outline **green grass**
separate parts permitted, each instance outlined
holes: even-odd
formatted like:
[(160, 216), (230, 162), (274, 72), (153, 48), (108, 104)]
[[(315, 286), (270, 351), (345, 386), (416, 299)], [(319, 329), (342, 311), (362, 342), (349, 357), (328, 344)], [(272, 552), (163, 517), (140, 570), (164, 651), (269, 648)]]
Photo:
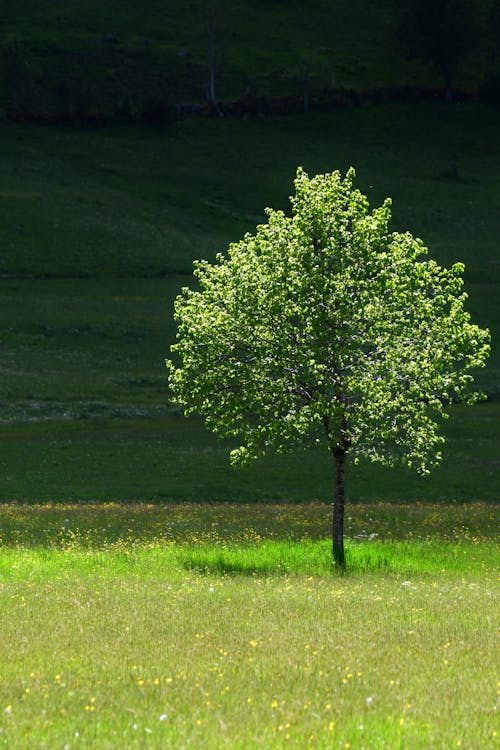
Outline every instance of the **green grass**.
[[(119, 502), (198, 501), (201, 497), (206, 501), (257, 502), (263, 500), (291, 502), (326, 501), (331, 498), (333, 469), (330, 455), (321, 449), (281, 456), (269, 456), (244, 469), (235, 469), (229, 465), (229, 446), (208, 434), (199, 420), (186, 420), (179, 413), (159, 416), (113, 419), (109, 413), (105, 420), (88, 418), (75, 421), (16, 422), (4, 426), (0, 434), (0, 499), (26, 502), (111, 501)], [(365, 463), (347, 468), (347, 496), (350, 501), (403, 501), (448, 502), (498, 501), (498, 401), (471, 409), (456, 410), (445, 426), (448, 441), (442, 466), (426, 478), (421, 478), (406, 469), (391, 470)]]
[[(181, 562), (186, 569), (217, 573), (237, 573), (251, 575), (271, 574), (278, 572), (293, 574), (326, 574), (332, 570), (331, 547), (330, 542), (263, 542), (258, 548), (200, 549), (186, 551), (181, 557)], [(425, 543), (388, 544), (364, 542), (348, 546), (346, 550), (346, 565), (351, 572), (365, 572), (375, 570), (398, 573), (402, 575), (416, 575), (437, 570), (463, 572), (464, 559), (470, 571), (485, 573), (498, 559), (498, 552), (490, 546), (482, 547), (475, 546), (471, 555), (471, 549), (459, 546)]]
[[(497, 233), (499, 224), (494, 201), (499, 188), (498, 106), (437, 104), (431, 105), (374, 106), (334, 113), (255, 120), (186, 120), (166, 129), (122, 128), (83, 131), (1, 124), (0, 135), (4, 146), (1, 159), (2, 171), (1, 275), (9, 276), (84, 276), (119, 277), (154, 276), (175, 272), (190, 273), (193, 258), (210, 257), (264, 219), (265, 205), (287, 208), (296, 169), (299, 163), (312, 173), (356, 166), (359, 184), (376, 206), (389, 194), (394, 199), (394, 228), (409, 229), (423, 238), (438, 261), (448, 264), (461, 258), (469, 268), (469, 280), (498, 281)], [(460, 179), (456, 182), (445, 177), (452, 161), (456, 161)]]
[[(173, 545), (222, 549), (259, 544), (264, 540), (279, 542), (320, 542), (330, 537), (331, 505), (324, 503), (302, 503), (293, 505), (280, 503), (207, 503), (199, 501), (163, 504), (86, 503), (82, 504), (50, 503), (32, 505), (16, 503), (0, 504), (0, 541), (3, 549), (100, 550), (132, 550), (137, 542), (150, 549)], [(355, 503), (346, 509), (345, 528), (346, 537), (356, 544), (370, 540), (399, 543), (439, 541), (453, 543), (478, 543), (495, 541), (497, 534), (497, 509), (487, 503), (380, 503)]]
[[(206, 545), (186, 544), (181, 547), (143, 542), (128, 546), (123, 542), (101, 549), (70, 546), (60, 549), (35, 548), (28, 551), (16, 548), (2, 551), (0, 562), (0, 575), (6, 581), (14, 582), (26, 580), (41, 583), (54, 579), (95, 576), (112, 579), (122, 576), (147, 579), (151, 574), (177, 578), (181, 570), (210, 575), (238, 574), (251, 577), (303, 575), (325, 576), (344, 573), (335, 571), (332, 561), (331, 543), (327, 541), (264, 541), (257, 544), (233, 545)], [(466, 571), (471, 580), (487, 574), (498, 564), (498, 552), (491, 542), (463, 542), (455, 543), (439, 541), (411, 542), (347, 542), (346, 547), (346, 560), (348, 575), (375, 573), (408, 577), (448, 572), (460, 575)]]
[[(486, 504), (443, 506), (355, 505), (347, 520), (349, 568), (344, 576), (332, 570), (326, 538), (328, 509), (324, 506), (206, 506), (195, 504), (171, 506), (1, 506), (0, 602), (0, 744), (15, 750), (27, 747), (126, 747), (289, 748), (478, 748), (495, 746), (496, 660), (495, 644), (498, 553), (494, 510)], [(375, 537), (366, 541), (367, 526)]]

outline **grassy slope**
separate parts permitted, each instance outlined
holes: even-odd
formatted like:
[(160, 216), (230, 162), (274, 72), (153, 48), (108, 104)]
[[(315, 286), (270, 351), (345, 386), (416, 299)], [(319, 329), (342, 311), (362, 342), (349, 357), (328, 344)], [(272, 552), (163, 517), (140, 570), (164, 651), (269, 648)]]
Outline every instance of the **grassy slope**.
[[(159, 418), (116, 420), (87, 419), (73, 422), (4, 425), (0, 437), (1, 498), (28, 502), (103, 501), (181, 501), (204, 502), (225, 501), (250, 502), (262, 500), (301, 502), (313, 499), (324, 501), (331, 498), (332, 467), (329, 456), (320, 452), (267, 458), (241, 471), (229, 466), (228, 447), (206, 433), (197, 421), (186, 422), (180, 415)], [(492, 407), (480, 406), (468, 413), (464, 410), (454, 415), (446, 427), (449, 438), (442, 466), (425, 480), (403, 469), (389, 471), (369, 465), (348, 468), (347, 495), (350, 500), (453, 501), (498, 500), (498, 434), (499, 410), (496, 402)]]
[[(21, 0), (14, 5), (8, 3), (3, 12), (2, 39), (4, 45), (22, 44), (20, 68), (43, 69), (43, 80), (35, 87), (30, 99), (57, 100), (53, 92), (61, 81), (80, 86), (83, 91), (101, 89), (101, 110), (114, 105), (117, 98), (140, 95), (141, 88), (166, 95), (174, 102), (203, 101), (208, 78), (207, 57), (206, 7), (210, 8), (217, 61), (216, 92), (219, 98), (238, 98), (251, 91), (257, 95), (302, 95), (303, 87), (301, 80), (307, 67), (311, 90), (318, 90), (331, 84), (334, 73), (336, 86), (363, 88), (412, 84), (441, 84), (427, 67), (406, 61), (395, 43), (393, 27), (394, 5), (392, 0), (379, 0), (368, 5), (360, 0), (318, 0), (308, 3), (307, 10), (298, 2), (251, 0), (173, 3), (166, 0), (149, 0), (146, 13), (143, 4), (136, 0), (101, 2), (94, 0), (79, 0), (69, 3), (40, 4), (31, 0)], [(480, 84), (482, 64), (479, 54), (461, 74), (460, 84)]]
[[(394, 226), (422, 235), (439, 262), (466, 261), (470, 308), (478, 322), (491, 327), (495, 344), (490, 366), (478, 376), (480, 384), (496, 399), (500, 382), (497, 236), (500, 230), (496, 208), (500, 154), (496, 136), (499, 112), (491, 107), (377, 107), (328, 115), (253, 121), (187, 121), (166, 132), (124, 129), (81, 132), (17, 126), (2, 126), (4, 180), (1, 193), (2, 273), (0, 288), (2, 395), (0, 418), (10, 421), (2, 429), (0, 497), (34, 500), (57, 497), (130, 499), (195, 497), (237, 499), (256, 497), (323, 498), (329, 496), (329, 466), (323, 457), (310, 455), (305, 474), (294, 457), (267, 461), (243, 473), (229, 469), (224, 446), (210, 439), (196, 421), (188, 423), (169, 411), (162, 361), (175, 334), (170, 310), (174, 296), (188, 278), (169, 273), (189, 270), (194, 257), (210, 257), (263, 219), (263, 206), (286, 207), (294, 171), (299, 162), (312, 172), (357, 165), (359, 183), (376, 205), (388, 194), (394, 198)], [(450, 435), (447, 463), (426, 483), (401, 472), (358, 470), (350, 485), (352, 498), (496, 498), (497, 401), (458, 414), (446, 427)], [(442, 176), (456, 158), (461, 179), (457, 183)]]
[[(266, 204), (285, 208), (297, 164), (313, 172), (357, 166), (359, 183), (375, 204), (390, 194), (394, 199), (395, 225), (422, 235), (439, 261), (448, 263), (463, 257), (478, 279), (498, 277), (497, 236), (500, 230), (496, 204), (500, 155), (497, 137), (499, 110), (493, 106), (437, 105), (370, 107), (330, 114), (243, 121), (183, 121), (164, 131), (118, 128), (85, 132), (2, 125), (1, 134), (3, 145), (0, 237), (3, 248), (0, 271), (4, 275), (154, 275), (175, 271), (190, 272), (193, 257), (210, 256), (263, 218)], [(455, 160), (461, 180), (455, 183), (444, 177)]]

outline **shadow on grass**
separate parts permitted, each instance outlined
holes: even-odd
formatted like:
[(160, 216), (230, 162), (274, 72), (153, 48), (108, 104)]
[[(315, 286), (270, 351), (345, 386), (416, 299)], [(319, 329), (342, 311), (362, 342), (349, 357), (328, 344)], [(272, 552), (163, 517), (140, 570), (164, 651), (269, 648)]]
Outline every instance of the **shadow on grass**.
[(274, 541), (254, 545), (218, 548), (210, 547), (184, 547), (177, 552), (177, 560), (184, 569), (215, 575), (234, 574), (253, 576), (263, 576), (281, 574), (314, 575), (339, 575), (376, 572), (408, 576), (416, 574), (429, 574), (474, 572), (479, 573), (493, 569), (497, 555), (495, 545), (486, 543), (480, 545), (456, 544), (445, 542), (418, 542), (392, 543), (370, 542), (350, 543), (346, 545), (346, 570), (334, 566), (330, 542), (297, 541), (279, 542)]
[(330, 542), (305, 542), (266, 542), (259, 545), (218, 549), (210, 548), (183, 548), (178, 554), (180, 564), (185, 569), (204, 573), (221, 574), (235, 574), (253, 576), (276, 574), (331, 575), (345, 575), (346, 573), (393, 569), (391, 551), (378, 545), (350, 545), (346, 547), (346, 569), (338, 568), (332, 558)]

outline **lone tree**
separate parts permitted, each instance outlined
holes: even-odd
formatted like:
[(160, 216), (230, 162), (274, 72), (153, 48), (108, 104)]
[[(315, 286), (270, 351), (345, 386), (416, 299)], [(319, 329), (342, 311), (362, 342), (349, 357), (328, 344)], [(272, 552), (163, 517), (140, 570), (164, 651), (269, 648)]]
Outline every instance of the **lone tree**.
[(437, 418), (447, 416), (447, 409), (455, 399), (473, 404), (481, 395), (470, 391), (470, 369), (483, 366), (489, 351), (489, 332), (472, 324), (463, 306), (467, 295), (461, 291), (463, 265), (458, 263), (448, 270), (420, 257), (427, 252), (421, 241), (408, 233), (388, 232), (391, 200), (370, 212), (367, 198), (353, 186), (354, 171), (351, 167), (343, 180), (339, 172), (310, 177), (300, 168), (297, 173), (292, 216), (267, 208), (268, 222), (229, 247), (228, 255), (218, 254), (215, 263), (196, 261), (194, 271), (201, 288), (196, 291), (184, 288), (175, 303), (175, 316), (179, 324), (177, 342), (172, 347), (181, 364), (167, 362), (175, 402), (204, 416), (207, 426), (221, 436), (240, 436), (243, 445), (230, 453), (232, 463), (245, 463), (270, 451), (285, 452), (297, 446), (324, 445), (332, 455), (334, 468), (333, 555), (338, 566), (345, 566), (343, 535), (344, 499), (344, 472), (347, 456), (357, 461), (361, 456), (390, 466), (399, 460), (425, 474), (441, 457)]

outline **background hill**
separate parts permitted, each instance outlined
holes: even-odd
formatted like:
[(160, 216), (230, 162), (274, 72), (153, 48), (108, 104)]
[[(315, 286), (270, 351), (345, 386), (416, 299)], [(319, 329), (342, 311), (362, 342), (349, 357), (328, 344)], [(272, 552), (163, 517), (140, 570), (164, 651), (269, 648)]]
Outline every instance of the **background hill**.
[[(166, 125), (137, 124), (84, 127), (0, 122), (0, 199), (0, 499), (41, 500), (257, 499), (330, 499), (329, 457), (318, 453), (269, 459), (243, 472), (229, 468), (226, 446), (210, 437), (197, 420), (186, 421), (169, 403), (164, 364), (173, 340), (172, 301), (189, 276), (194, 258), (210, 258), (264, 219), (265, 205), (287, 209), (295, 170), (300, 163), (311, 173), (356, 166), (359, 186), (376, 206), (389, 194), (394, 200), (394, 227), (421, 235), (437, 262), (465, 261), (469, 308), (478, 324), (492, 328), (493, 352), (488, 368), (477, 377), (489, 401), (468, 411), (457, 408), (445, 428), (450, 438), (443, 467), (424, 482), (407, 473), (360, 467), (349, 482), (351, 499), (498, 500), (500, 354), (497, 344), (500, 325), (498, 245), (500, 180), (499, 107), (495, 102), (447, 101), (442, 97), (433, 102), (389, 102), (283, 116), (173, 118)], [(300, 96), (321, 77), (330, 87), (332, 67), (322, 66), (333, 48), (335, 86), (378, 90), (412, 84), (440, 88), (439, 76), (429, 66), (402, 58), (393, 46), (394, 10), (389, 2), (366, 3), (309, 3), (307, 18), (300, 3), (240, 2), (205, 10), (198, 4), (148, 3), (98, 3), (86, 2), (37, 4), (24, 1), (4, 9), (2, 44), (29, 73), (24, 109), (16, 109), (4, 81), (21, 85), (4, 64), (3, 114), (65, 112), (57, 85), (77, 96), (76, 73), (93, 89), (85, 105), (89, 112), (97, 99), (116, 108), (118, 83), (134, 108), (160, 90), (167, 104), (204, 103), (208, 71), (207, 35), (217, 42), (217, 93), (228, 100), (245, 95), (245, 87), (253, 86), (253, 96)], [(493, 54), (486, 40), (462, 68), (458, 83), (479, 90)], [(103, 63), (114, 55), (118, 68)]]
[[(405, 0), (378, 0), (368, 3), (358, 0), (312, 0), (305, 5), (295, 0), (192, 0), (180, 4), (165, 0), (128, 0), (53, 2), (22, 1), (2, 4), (0, 36), (0, 108), (6, 116), (29, 119), (78, 121), (90, 118), (97, 121), (147, 119), (151, 121), (169, 119), (181, 105), (196, 106), (207, 102), (284, 97), (331, 100), (347, 90), (391, 93), (404, 87), (438, 90), (444, 86), (440, 66), (436, 67), (434, 37), (453, 71), (453, 84), (458, 90), (475, 96), (483, 91), (498, 98), (500, 91), (500, 19), (493, 0)], [(445, 9), (433, 22), (436, 7)], [(419, 16), (425, 19), (421, 29)]]

